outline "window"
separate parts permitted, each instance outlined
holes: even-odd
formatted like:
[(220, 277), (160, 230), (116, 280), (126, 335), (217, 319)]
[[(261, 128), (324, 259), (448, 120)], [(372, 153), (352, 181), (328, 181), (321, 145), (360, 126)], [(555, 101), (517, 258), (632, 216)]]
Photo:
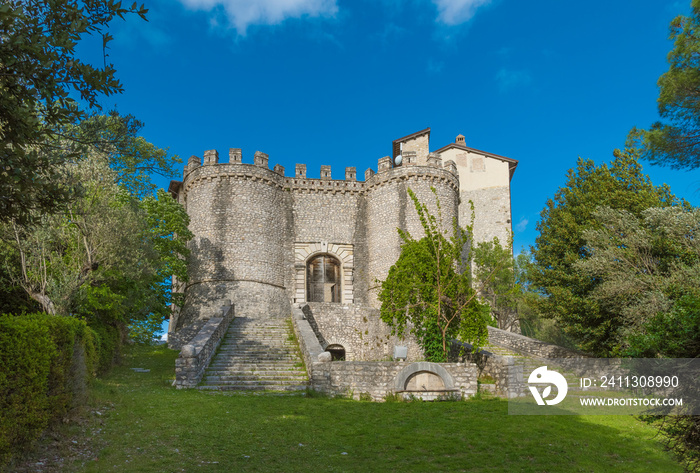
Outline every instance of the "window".
[(307, 267), (307, 302), (341, 302), (340, 282), (341, 278), (340, 262), (336, 259), (328, 255), (320, 255), (309, 260)]
[(345, 357), (346, 353), (344, 347), (338, 344), (334, 344), (327, 346), (326, 351), (330, 352), (332, 357), (332, 361), (345, 361)]

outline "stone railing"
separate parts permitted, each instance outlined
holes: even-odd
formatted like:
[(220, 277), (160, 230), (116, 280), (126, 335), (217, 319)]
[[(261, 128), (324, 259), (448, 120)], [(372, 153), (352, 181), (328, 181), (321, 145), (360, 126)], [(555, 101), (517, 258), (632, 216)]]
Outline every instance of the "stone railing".
[(585, 358), (590, 356), (587, 354), (527, 337), (519, 334), (488, 326), (488, 333), (489, 343), (513, 351), (526, 355), (542, 358)]
[(193, 338), (187, 344), (183, 346), (176, 361), (176, 378), (174, 384), (178, 389), (196, 387), (202, 379), (204, 373), (210, 362), (212, 357), (225, 334), (234, 316), (234, 306), (229, 302), (221, 308), (221, 317), (211, 317)]
[[(307, 321), (301, 308), (292, 307), (292, 318), (293, 328), (298, 341), (299, 345), (309, 378), (312, 379), (312, 369), (313, 363), (319, 362), (319, 356), (322, 360), (331, 361), (330, 353), (325, 352), (321, 345), (317, 336), (308, 320)], [(320, 356), (325, 353), (326, 355)]]

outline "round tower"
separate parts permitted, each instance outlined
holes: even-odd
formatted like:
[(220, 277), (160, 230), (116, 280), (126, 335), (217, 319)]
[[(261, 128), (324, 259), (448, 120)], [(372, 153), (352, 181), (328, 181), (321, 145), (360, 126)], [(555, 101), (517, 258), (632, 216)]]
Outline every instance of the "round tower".
[(386, 157), (379, 160), (378, 173), (368, 177), (366, 184), (367, 219), (368, 273), (370, 292), (369, 300), (374, 307), (379, 308), (377, 297), (378, 291), (376, 281), (385, 279), (391, 266), (397, 261), (400, 254), (402, 241), (397, 229), (409, 232), (411, 236), (417, 240), (421, 239), (425, 234), (413, 202), (408, 193), (409, 188), (413, 191), (419, 201), (427, 206), (431, 214), (438, 217), (436, 197), (440, 203), (443, 229), (451, 235), (454, 219), (458, 216), (459, 194), (459, 183), (454, 165), (450, 160), (443, 169), (439, 156), (431, 154), (428, 158), (428, 166), (422, 166), (405, 163), (401, 166), (391, 168), (391, 157)]
[(268, 155), (256, 151), (254, 164), (242, 164), (241, 149), (230, 150), (229, 163), (219, 164), (217, 151), (206, 151), (201, 166), (198, 158), (190, 158), (183, 182), (184, 202), (190, 218), (190, 229), (195, 236), (189, 245), (191, 252), (189, 263), (190, 279), (185, 289), (186, 301), (179, 315), (175, 332), (184, 327), (195, 333), (205, 320), (217, 315), (223, 301), (230, 300), (235, 306), (236, 317), (268, 317), (285, 316), (290, 313), (289, 299), (285, 291), (285, 268), (289, 266), (289, 234), (288, 194), (284, 189), (284, 170), (278, 166), (272, 172), (268, 167)]

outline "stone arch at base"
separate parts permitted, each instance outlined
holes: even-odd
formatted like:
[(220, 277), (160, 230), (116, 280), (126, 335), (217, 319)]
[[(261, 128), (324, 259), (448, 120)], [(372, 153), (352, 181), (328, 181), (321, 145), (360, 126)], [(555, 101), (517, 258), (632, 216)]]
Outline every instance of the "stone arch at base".
[(325, 254), (335, 258), (341, 263), (341, 298), (339, 302), (347, 304), (354, 302), (353, 291), (353, 282), (354, 256), (353, 245), (349, 244), (342, 244), (323, 242), (295, 242), (294, 246), (295, 262), (295, 284), (294, 303), (301, 303), (307, 302), (306, 271), (308, 261), (318, 255)]
[(397, 374), (394, 387), (396, 391), (404, 391), (409, 380), (414, 375), (423, 372), (425, 372), (433, 374), (441, 379), (444, 385), (444, 390), (455, 390), (453, 376), (439, 364), (430, 362), (414, 362), (404, 368)]

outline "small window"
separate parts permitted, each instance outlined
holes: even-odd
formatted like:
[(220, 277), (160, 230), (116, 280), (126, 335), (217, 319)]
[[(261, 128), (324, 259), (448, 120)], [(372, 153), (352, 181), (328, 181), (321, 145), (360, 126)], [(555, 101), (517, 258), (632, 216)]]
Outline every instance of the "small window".
[(326, 351), (330, 352), (332, 357), (332, 361), (345, 361), (345, 350), (343, 346), (337, 344), (333, 344), (326, 347)]
[(307, 266), (307, 302), (341, 302), (340, 281), (340, 262), (336, 259), (328, 255), (319, 255), (310, 260)]

